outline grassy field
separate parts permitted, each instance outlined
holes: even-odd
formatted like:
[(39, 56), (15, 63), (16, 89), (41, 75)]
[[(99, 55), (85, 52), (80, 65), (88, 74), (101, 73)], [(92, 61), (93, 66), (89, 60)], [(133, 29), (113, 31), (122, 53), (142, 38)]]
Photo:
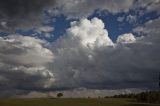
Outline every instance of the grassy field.
[(1, 99), (0, 102), (0, 106), (160, 106), (160, 105), (149, 104), (139, 103), (134, 102), (134, 100), (126, 99), (110, 99), (112, 98), (106, 99), (66, 99), (60, 98), (62, 99)]

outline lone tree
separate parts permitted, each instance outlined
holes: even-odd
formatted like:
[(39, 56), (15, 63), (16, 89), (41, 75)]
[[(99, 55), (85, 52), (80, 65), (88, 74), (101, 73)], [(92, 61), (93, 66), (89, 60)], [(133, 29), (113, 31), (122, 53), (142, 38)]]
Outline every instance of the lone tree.
[(61, 98), (63, 95), (63, 93), (58, 93), (57, 96), (59, 98)]

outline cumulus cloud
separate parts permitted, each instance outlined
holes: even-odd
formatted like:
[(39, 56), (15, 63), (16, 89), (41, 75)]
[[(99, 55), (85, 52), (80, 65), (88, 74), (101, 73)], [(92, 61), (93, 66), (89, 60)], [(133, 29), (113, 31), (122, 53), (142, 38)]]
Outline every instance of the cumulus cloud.
[(160, 27), (157, 27), (159, 20), (154, 20), (151, 22), (146, 23), (143, 29), (150, 29), (147, 36), (140, 37), (136, 37), (132, 34), (124, 34), (118, 37), (115, 43), (110, 39), (107, 31), (104, 27), (104, 23), (98, 18), (94, 18), (90, 20), (84, 18), (79, 21), (75, 21), (71, 23), (71, 27), (67, 29), (66, 34), (51, 44), (46, 48), (45, 42), (41, 40), (30, 37), (27, 37), (15, 35), (11, 35), (7, 37), (0, 37), (0, 84), (1, 96), (15, 94), (37, 91), (37, 92), (44, 91), (67, 90), (71, 90), (80, 88), (100, 90), (105, 89), (117, 89), (140, 88), (154, 89), (158, 88), (158, 75), (160, 68), (159, 66), (160, 62), (160, 50), (159, 52), (160, 45), (159, 43), (160, 39), (158, 30), (154, 31), (154, 27), (158, 29)]
[(69, 36), (78, 37), (76, 38), (80, 39), (80, 43), (85, 46), (87, 47), (88, 46), (92, 47), (93, 46), (102, 46), (104, 45), (109, 46), (113, 46), (113, 42), (111, 40), (108, 35), (108, 31), (104, 29), (105, 26), (103, 22), (97, 18), (95, 18), (90, 21), (87, 19), (83, 19), (79, 21), (81, 22), (76, 22), (76, 21), (71, 23), (71, 29), (70, 27), (67, 31), (67, 33)]
[(117, 43), (134, 43), (136, 40), (135, 36), (133, 34), (129, 33), (127, 34), (125, 34), (118, 36), (117, 41)]
[[(44, 89), (50, 86), (51, 85), (49, 84), (54, 82), (54, 76), (52, 72), (47, 68), (47, 63), (52, 62), (54, 57), (52, 52), (46, 48), (45, 49), (44, 43), (46, 42), (41, 41), (41, 40), (30, 37), (26, 37), (18, 35), (11, 35), (7, 37), (0, 37), (0, 92), (2, 97), (4, 92), (6, 97), (6, 92), (8, 92), (9, 96), (12, 92), (12, 94), (16, 93), (17, 90), (22, 90), (40, 89)], [(7, 91), (10, 90), (10, 92)]]
[[(67, 34), (52, 44), (51, 49), (55, 55), (55, 60), (54, 64), (49, 65), (54, 71), (56, 80), (54, 87), (66, 89), (70, 89), (74, 88), (83, 87), (90, 89), (109, 89), (132, 88), (134, 87), (139, 88), (145, 88), (152, 89), (158, 87), (158, 78), (160, 58), (159, 54), (159, 50), (160, 46), (158, 42), (160, 36), (152, 34), (144, 37), (139, 37), (135, 38), (132, 34), (126, 34), (122, 35), (118, 38), (117, 43), (112, 44), (109, 38), (107, 33), (105, 34), (100, 32), (104, 32), (103, 25), (99, 19), (95, 18), (90, 21), (86, 19), (83, 19), (79, 22), (73, 22), (70, 29), (68, 29)], [(98, 42), (105, 42), (110, 44), (108, 45), (103, 44), (98, 46), (93, 46), (97, 44), (95, 34), (100, 37)], [(92, 47), (85, 45), (92, 43)], [(92, 31), (92, 33), (88, 33), (88, 31)], [(86, 36), (91, 36), (90, 39)], [(98, 29), (98, 34), (96, 29)], [(123, 45), (120, 44), (123, 43)]]

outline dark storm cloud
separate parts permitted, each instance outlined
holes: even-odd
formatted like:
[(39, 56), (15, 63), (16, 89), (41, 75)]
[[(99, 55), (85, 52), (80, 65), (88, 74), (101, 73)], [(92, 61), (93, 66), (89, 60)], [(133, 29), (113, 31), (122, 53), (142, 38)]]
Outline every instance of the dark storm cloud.
[[(26, 26), (30, 26), (28, 25), (32, 24), (32, 27), (34, 23), (37, 23), (34, 21), (37, 21), (39, 17), (38, 17), (44, 8), (51, 6), (53, 6), (55, 0), (0, 0), (0, 20), (1, 24), (0, 27), (1, 27), (0, 29), (5, 29), (9, 30), (10, 28), (13, 29), (16, 27), (18, 27), (22, 26), (22, 22), (24, 27), (24, 23)], [(30, 24), (27, 23), (30, 22)]]

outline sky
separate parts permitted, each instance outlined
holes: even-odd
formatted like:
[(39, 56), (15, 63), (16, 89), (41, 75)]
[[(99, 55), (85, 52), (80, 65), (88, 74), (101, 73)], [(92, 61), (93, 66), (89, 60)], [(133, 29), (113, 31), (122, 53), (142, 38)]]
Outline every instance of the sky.
[(63, 92), (65, 97), (95, 97), (126, 93), (135, 93), (147, 90), (156, 90), (160, 87), (158, 85), (160, 69), (160, 16), (160, 0), (30, 0), (1, 0), (0, 3), (0, 97), (2, 98), (6, 97), (10, 98), (21, 97), (19, 98), (44, 97), (54, 97), (57, 92)]

